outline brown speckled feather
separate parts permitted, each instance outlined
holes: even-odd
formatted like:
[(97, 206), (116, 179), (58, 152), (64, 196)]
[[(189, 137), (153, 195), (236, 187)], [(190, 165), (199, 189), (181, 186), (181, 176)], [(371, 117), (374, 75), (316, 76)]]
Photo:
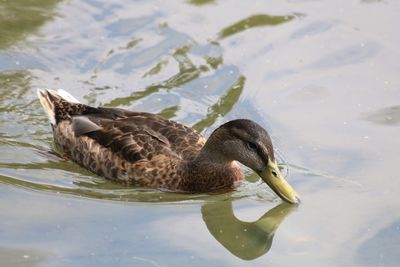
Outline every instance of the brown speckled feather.
[[(132, 163), (141, 160), (150, 160), (156, 155), (161, 154), (173, 158), (184, 160), (190, 160), (194, 158), (204, 144), (205, 140), (193, 129), (150, 113), (143, 113), (129, 112), (124, 118), (110, 119), (88, 114), (88, 119), (102, 128), (97, 131), (86, 133), (85, 135), (90, 137), (97, 141), (102, 146), (109, 148), (112, 152), (117, 154), (124, 159)], [(112, 114), (115, 109), (102, 109), (102, 111), (107, 111)]]

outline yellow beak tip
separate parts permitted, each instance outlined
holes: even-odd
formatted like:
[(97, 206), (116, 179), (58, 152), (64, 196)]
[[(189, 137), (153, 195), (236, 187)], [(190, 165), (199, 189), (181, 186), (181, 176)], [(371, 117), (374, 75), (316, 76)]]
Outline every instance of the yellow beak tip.
[(288, 203), (298, 205), (302, 202), (299, 196), (297, 195), (293, 196), (295, 197), (291, 197), (289, 198), (280, 196), (282, 200), (283, 200)]

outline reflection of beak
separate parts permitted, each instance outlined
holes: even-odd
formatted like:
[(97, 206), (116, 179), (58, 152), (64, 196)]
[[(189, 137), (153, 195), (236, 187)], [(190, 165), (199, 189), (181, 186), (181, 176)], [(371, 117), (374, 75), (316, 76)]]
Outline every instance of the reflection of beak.
[(300, 199), (295, 191), (284, 178), (280, 171), (276, 162), (268, 161), (267, 167), (261, 172), (259, 174), (263, 181), (267, 183), (270, 188), (280, 197), (285, 201), (294, 204), (300, 203)]

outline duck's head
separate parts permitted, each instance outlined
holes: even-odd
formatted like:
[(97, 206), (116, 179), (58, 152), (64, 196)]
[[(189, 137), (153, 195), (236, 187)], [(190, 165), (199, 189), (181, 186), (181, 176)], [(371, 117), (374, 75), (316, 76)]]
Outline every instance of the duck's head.
[(295, 191), (284, 178), (277, 164), (274, 154), (273, 146), (269, 135), (266, 130), (256, 123), (250, 120), (242, 119), (238, 119), (223, 124), (212, 133), (205, 146), (214, 161), (221, 162), (238, 161), (255, 171), (270, 188), (280, 197), (287, 202), (295, 204), (300, 202), (300, 199)]

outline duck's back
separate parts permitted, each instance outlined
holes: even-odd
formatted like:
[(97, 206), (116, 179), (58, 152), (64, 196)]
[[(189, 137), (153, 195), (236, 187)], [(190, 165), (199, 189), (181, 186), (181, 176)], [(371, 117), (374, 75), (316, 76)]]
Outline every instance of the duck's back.
[[(158, 115), (140, 112), (131, 112), (123, 110), (110, 108), (97, 108), (94, 114), (92, 109), (89, 114), (84, 114), (76, 117), (72, 117), (72, 126), (76, 135), (82, 135), (87, 136), (126, 160), (130, 162), (135, 162), (141, 160), (150, 160), (157, 155), (162, 155), (183, 160), (190, 160), (194, 158), (204, 144), (204, 139), (193, 129), (173, 121), (167, 120)], [(94, 123), (99, 129), (85, 133), (85, 123)], [(77, 124), (75, 120), (82, 120)], [(81, 129), (79, 124), (83, 125), (81, 133)]]
[(170, 188), (176, 187), (179, 182), (179, 162), (191, 160), (197, 156), (205, 141), (203, 137), (193, 129), (173, 121), (167, 120), (158, 115), (112, 108), (95, 108), (81, 104), (74, 98), (64, 91), (40, 90), (38, 93), (40, 101), (48, 114), (52, 123), (55, 144), (60, 153), (96, 173), (107, 178), (128, 183), (136, 183), (142, 185), (157, 186), (165, 184)]

